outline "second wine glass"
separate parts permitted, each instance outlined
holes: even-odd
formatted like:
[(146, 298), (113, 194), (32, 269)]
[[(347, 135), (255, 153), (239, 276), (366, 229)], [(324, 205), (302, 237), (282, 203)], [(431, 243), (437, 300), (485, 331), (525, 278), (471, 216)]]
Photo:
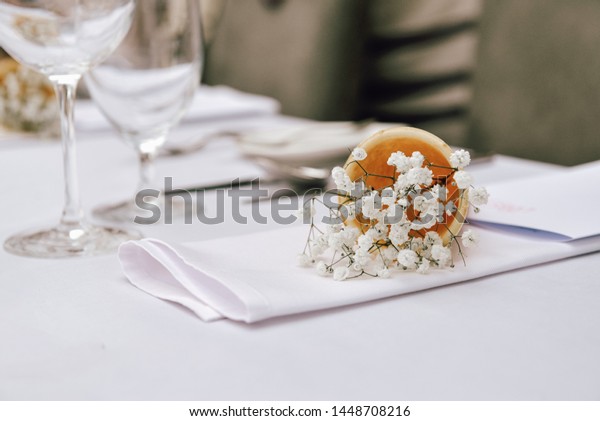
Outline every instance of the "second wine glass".
[(117, 46), (128, 30), (134, 5), (132, 0), (20, 0), (0, 0), (0, 45), (23, 65), (33, 68), (48, 77), (54, 88), (59, 104), (62, 138), (64, 185), (64, 206), (59, 224), (47, 229), (30, 231), (14, 235), (6, 240), (3, 247), (10, 253), (26, 256), (51, 258), (96, 255), (114, 251), (125, 240), (139, 238), (138, 232), (91, 224), (86, 221), (81, 205), (78, 186), (75, 133), (73, 125), (73, 108), (77, 84), (82, 75), (109, 55)]
[[(137, 192), (146, 189), (161, 190), (154, 183), (154, 157), (167, 138), (170, 128), (177, 124), (190, 104), (199, 83), (203, 54), (201, 24), (198, 0), (145, 0), (137, 2), (130, 31), (118, 49), (100, 66), (96, 68), (85, 77), (86, 84), (92, 97), (103, 113), (118, 131), (123, 139), (136, 149), (139, 157), (140, 174)], [(133, 197), (125, 202), (104, 206), (94, 211), (94, 216), (106, 220), (129, 223), (135, 219), (136, 209)]]

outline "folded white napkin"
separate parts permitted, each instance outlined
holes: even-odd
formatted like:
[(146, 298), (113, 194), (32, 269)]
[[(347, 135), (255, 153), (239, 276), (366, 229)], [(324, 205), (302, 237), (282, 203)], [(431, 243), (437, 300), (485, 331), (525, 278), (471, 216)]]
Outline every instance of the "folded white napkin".
[(466, 250), (466, 267), (458, 257), (455, 269), (434, 270), (427, 274), (394, 271), (390, 279), (365, 277), (338, 282), (329, 277), (319, 277), (313, 268), (301, 268), (296, 265), (297, 253), (302, 250), (308, 230), (307, 225), (275, 230), (256, 234), (190, 243), (177, 246), (151, 239), (125, 243), (120, 248), (119, 255), (126, 277), (138, 288), (159, 298), (179, 303), (189, 308), (205, 321), (227, 318), (250, 323), (274, 317), (336, 307), (373, 300), (478, 278), (488, 275), (600, 250), (600, 236), (569, 242), (548, 242), (477, 228), (481, 243), (475, 248)]
[[(203, 85), (198, 89), (190, 106), (182, 121), (184, 123), (242, 117), (267, 114), (277, 114), (280, 109), (280, 104), (273, 98), (242, 92), (226, 86), (209, 86)], [(83, 100), (77, 102), (75, 120), (77, 129), (90, 131), (108, 129), (111, 125), (93, 101), (89, 100)]]

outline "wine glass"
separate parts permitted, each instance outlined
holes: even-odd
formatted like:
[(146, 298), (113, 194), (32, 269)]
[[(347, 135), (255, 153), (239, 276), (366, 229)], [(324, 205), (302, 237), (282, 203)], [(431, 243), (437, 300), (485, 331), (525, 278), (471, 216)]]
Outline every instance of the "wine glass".
[[(86, 85), (92, 98), (125, 141), (135, 149), (138, 155), (140, 171), (138, 192), (147, 189), (161, 190), (154, 182), (153, 160), (158, 150), (165, 142), (170, 129), (180, 120), (191, 101), (199, 83), (203, 51), (198, 0), (145, 0), (137, 2), (130, 31), (123, 41), (108, 59), (85, 76)], [(106, 220), (121, 222), (132, 222), (137, 212), (132, 196), (131, 200), (104, 206), (94, 210), (94, 216)]]
[(76, 86), (84, 73), (107, 57), (119, 44), (129, 29), (134, 4), (132, 0), (0, 0), (0, 46), (19, 62), (46, 75), (54, 86), (60, 109), (65, 187), (65, 204), (59, 224), (53, 228), (19, 234), (9, 238), (4, 245), (7, 251), (15, 254), (37, 257), (62, 257), (100, 254), (115, 250), (118, 245), (125, 240), (140, 237), (137, 233), (115, 228), (92, 225), (84, 219), (79, 196), (76, 163), (75, 136), (73, 125), (73, 110)]

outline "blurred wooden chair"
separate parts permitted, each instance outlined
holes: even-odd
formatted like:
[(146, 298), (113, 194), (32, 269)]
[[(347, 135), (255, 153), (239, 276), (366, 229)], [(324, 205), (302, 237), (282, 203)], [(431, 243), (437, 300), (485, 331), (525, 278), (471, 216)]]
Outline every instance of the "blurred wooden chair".
[(600, 2), (596, 0), (526, 0), (486, 0), (481, 27), (477, 69), (475, 75), (473, 103), (468, 144), (473, 147), (533, 159), (569, 165), (600, 159), (600, 24)]
[(471, 75), (474, 65), (481, 0), (229, 0), (210, 50), (205, 77), (209, 84), (226, 84), (247, 91), (272, 96), (282, 102), (283, 113), (321, 120), (340, 120), (369, 118), (413, 124), (431, 131), (454, 144), (464, 143), (469, 103), (471, 98)]

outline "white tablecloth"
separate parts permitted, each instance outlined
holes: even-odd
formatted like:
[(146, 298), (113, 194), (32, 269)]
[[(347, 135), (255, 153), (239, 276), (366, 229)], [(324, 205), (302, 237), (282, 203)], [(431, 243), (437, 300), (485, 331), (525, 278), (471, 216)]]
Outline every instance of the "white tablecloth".
[[(12, 256), (0, 250), (0, 399), (52, 399), (319, 400), (573, 399), (600, 399), (600, 328), (599, 283), (597, 269), (600, 257), (597, 253), (455, 285), (344, 308), (276, 319), (251, 325), (228, 321), (204, 323), (184, 308), (153, 298), (127, 283), (114, 255), (91, 259), (37, 260)], [(23, 228), (56, 220), (62, 205), (62, 180), (59, 144), (7, 141), (5, 148), (0, 141), (0, 240)], [(100, 137), (88, 133), (79, 143), (81, 187), (86, 208), (128, 197), (136, 181), (135, 155), (106, 131)], [(225, 140), (212, 143), (203, 152), (184, 157), (161, 159), (159, 171), (181, 185), (262, 173), (239, 156), (232, 142)], [(182, 224), (143, 227), (144, 233), (173, 243), (279, 228), (273, 225), (239, 225), (230, 220), (221, 225)], [(499, 156), (492, 164), (471, 167), (479, 185), (491, 182), (501, 173), (518, 178), (549, 169), (547, 165)], [(280, 117), (263, 117), (266, 126)]]

